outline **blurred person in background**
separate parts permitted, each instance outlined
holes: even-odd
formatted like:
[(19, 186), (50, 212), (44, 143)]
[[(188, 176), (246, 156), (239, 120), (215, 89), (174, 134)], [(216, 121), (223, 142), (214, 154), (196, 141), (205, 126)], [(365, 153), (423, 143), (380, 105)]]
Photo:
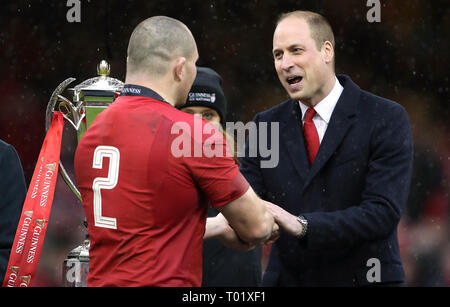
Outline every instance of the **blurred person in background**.
[(406, 276), (407, 285), (414, 286), (449, 286), (447, 258), (450, 244), (449, 228), (450, 222), (449, 182), (448, 178), (449, 170), (448, 155), (448, 130), (438, 123), (433, 115), (433, 109), (439, 104), (431, 96), (408, 90), (403, 90), (397, 93), (397, 99), (405, 102), (404, 106), (410, 114), (414, 143), (414, 161), (410, 192), (403, 217), (399, 227), (399, 238)]
[[(247, 252), (239, 251), (233, 249), (225, 246), (220, 240), (214, 239), (209, 240), (204, 240), (203, 247), (203, 276), (202, 287), (215, 287), (238, 286), (245, 287), (258, 286), (261, 281), (261, 249), (259, 246)], [(212, 69), (205, 67), (197, 67), (197, 75), (186, 102), (187, 103), (178, 108), (182, 111), (204, 119), (213, 124), (217, 130), (222, 131), (227, 144), (234, 143), (233, 139), (225, 132), (225, 120), (227, 112), (227, 101), (222, 88), (222, 79), (220, 75)], [(210, 205), (208, 211), (208, 217), (216, 217), (220, 212)], [(235, 161), (239, 166), (239, 162), (234, 150)]]
[(0, 281), (3, 282), (4, 276), (9, 260), (10, 254), (23, 206), (27, 191), (24, 175), (19, 156), (13, 146), (0, 140)]
[(241, 161), (241, 171), (261, 198), (280, 205), (267, 204), (282, 230), (281, 236), (272, 248), (269, 263), (263, 278), (263, 286), (403, 286), (405, 281), (397, 236), (397, 228), (403, 207), (406, 202), (411, 178), (413, 149), (408, 115), (402, 106), (392, 101), (379, 97), (360, 89), (347, 75), (335, 75), (334, 34), (327, 20), (319, 14), (305, 11), (296, 11), (279, 16), (273, 38), (273, 55), (275, 68), (281, 83), (291, 99), (255, 116), (255, 124), (266, 122), (279, 124), (279, 164), (273, 168), (262, 168), (259, 163), (264, 159), (260, 156), (254, 157), (245, 156)]

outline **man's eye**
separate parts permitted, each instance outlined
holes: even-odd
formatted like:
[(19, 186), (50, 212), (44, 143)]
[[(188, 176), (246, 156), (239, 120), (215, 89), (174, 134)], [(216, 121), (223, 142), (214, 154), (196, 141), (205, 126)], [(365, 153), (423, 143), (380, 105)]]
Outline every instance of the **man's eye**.
[(295, 53), (299, 53), (303, 52), (303, 49), (301, 48), (294, 48), (293, 51)]
[(282, 57), (282, 53), (274, 53), (273, 57), (274, 55), (274, 59), (280, 59)]

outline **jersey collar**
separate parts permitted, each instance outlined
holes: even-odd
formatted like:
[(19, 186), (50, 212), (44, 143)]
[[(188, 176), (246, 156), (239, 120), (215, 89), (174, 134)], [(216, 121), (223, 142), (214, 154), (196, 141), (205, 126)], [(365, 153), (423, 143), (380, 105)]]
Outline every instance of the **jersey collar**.
[(142, 86), (131, 84), (125, 84), (122, 89), (121, 96), (138, 96), (151, 98), (160, 101), (168, 103), (167, 101), (156, 92), (149, 88)]

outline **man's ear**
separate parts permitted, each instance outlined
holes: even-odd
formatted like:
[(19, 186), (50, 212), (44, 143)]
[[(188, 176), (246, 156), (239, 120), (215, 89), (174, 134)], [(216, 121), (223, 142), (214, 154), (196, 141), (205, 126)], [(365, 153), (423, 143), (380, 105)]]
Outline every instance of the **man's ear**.
[(334, 48), (331, 42), (326, 40), (322, 46), (322, 50), (324, 55), (324, 60), (327, 64), (333, 61), (334, 55)]
[(185, 63), (186, 63), (186, 58), (184, 57), (181, 57), (177, 58), (174, 71), (174, 76), (175, 80), (180, 81), (183, 79), (184, 75), (184, 71), (183, 71)]

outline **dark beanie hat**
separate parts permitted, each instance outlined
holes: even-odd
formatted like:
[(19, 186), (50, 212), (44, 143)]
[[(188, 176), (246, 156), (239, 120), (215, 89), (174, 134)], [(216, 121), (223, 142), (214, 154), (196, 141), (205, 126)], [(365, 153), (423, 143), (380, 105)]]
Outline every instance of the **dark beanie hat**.
[(212, 69), (205, 67), (201, 67), (197, 66), (197, 74), (194, 82), (188, 96), (186, 103), (179, 108), (194, 106), (202, 106), (211, 108), (218, 112), (220, 117), (222, 126), (224, 126), (227, 109), (227, 102), (221, 86), (222, 84), (222, 79), (220, 75)]

